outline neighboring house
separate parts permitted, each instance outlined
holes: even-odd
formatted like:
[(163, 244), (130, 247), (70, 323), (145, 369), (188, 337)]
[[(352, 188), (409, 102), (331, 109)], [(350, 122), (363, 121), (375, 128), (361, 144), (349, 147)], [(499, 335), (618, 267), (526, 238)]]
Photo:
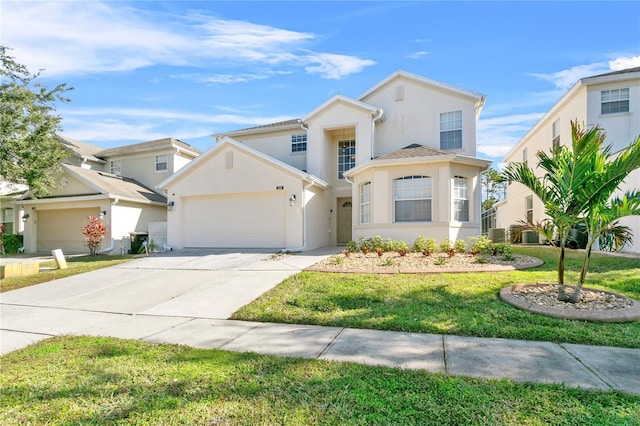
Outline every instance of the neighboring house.
[(131, 233), (146, 233), (151, 222), (166, 222), (166, 197), (153, 188), (162, 180), (195, 158), (201, 152), (178, 140), (170, 138), (130, 145), (107, 150), (64, 137), (59, 137), (60, 141), (69, 151), (70, 155), (62, 165), (62, 170), (57, 179), (58, 186), (50, 189), (48, 196), (37, 199), (32, 198), (29, 192), (14, 201), (15, 211), (24, 228), (24, 243), (26, 252), (45, 252), (59, 247), (66, 253), (82, 253), (87, 251), (81, 229), (88, 216), (100, 216), (108, 230), (100, 252), (116, 254), (129, 251)]
[[(600, 126), (606, 133), (605, 143), (612, 146), (612, 153), (616, 153), (635, 140), (640, 133), (640, 67), (582, 78), (550, 109), (504, 158), (504, 163), (527, 161), (534, 167), (537, 163), (536, 152), (541, 151), (549, 152), (555, 144), (571, 144), (571, 121), (575, 120), (588, 126)], [(506, 198), (496, 204), (496, 228), (508, 229), (520, 221), (528, 219), (539, 221), (545, 217), (542, 202), (520, 183), (511, 183), (508, 187)], [(633, 216), (622, 219), (621, 223), (630, 227), (634, 235), (633, 245), (624, 246), (623, 251), (640, 253), (640, 216)], [(620, 188), (619, 193), (632, 189), (640, 189), (640, 169), (631, 174)], [(537, 234), (532, 233), (524, 238), (537, 244), (538, 240)]]
[(492, 163), (476, 157), (476, 122), (486, 99), (483, 95), (402, 71), (397, 71), (356, 98), (335, 95), (302, 118), (216, 135), (217, 143), (212, 148), (158, 186), (164, 190), (172, 209), (168, 214), (168, 241), (174, 247), (259, 247), (299, 251), (379, 235), (412, 243), (418, 235), (453, 240), (480, 234), (481, 198), (480, 176)]

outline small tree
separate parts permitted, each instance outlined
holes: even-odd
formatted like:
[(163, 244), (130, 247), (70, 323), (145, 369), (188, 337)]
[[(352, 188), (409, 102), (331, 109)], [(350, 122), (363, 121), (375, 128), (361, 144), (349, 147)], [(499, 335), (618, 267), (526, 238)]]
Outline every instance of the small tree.
[(40, 74), (33, 75), (23, 65), (17, 64), (11, 56), (7, 55), (7, 48), (0, 45), (0, 178), (7, 181), (28, 185), (34, 197), (44, 196), (55, 183), (55, 177), (60, 168), (59, 164), (68, 155), (57, 139), (56, 132), (60, 130), (61, 117), (55, 114), (55, 101), (69, 102), (62, 94), (72, 89), (61, 83), (51, 90), (36, 80)]
[(506, 183), (501, 174), (493, 168), (491, 168), (481, 175), (481, 182), (483, 193), (482, 210), (484, 211), (489, 209), (497, 202), (504, 198), (504, 194), (506, 189)]
[(90, 216), (86, 218), (90, 221), (88, 224), (82, 227), (82, 233), (85, 237), (85, 243), (88, 248), (91, 255), (97, 255), (102, 241), (106, 234), (106, 228), (102, 222), (98, 217), (94, 216)]
[[(618, 226), (617, 219), (637, 211), (634, 200), (638, 193), (626, 194), (621, 201), (607, 201), (629, 174), (640, 167), (640, 137), (626, 148), (614, 156), (610, 155), (610, 146), (604, 146), (605, 132), (597, 126), (587, 129), (572, 120), (572, 147), (560, 146), (552, 149), (551, 156), (543, 152), (537, 152), (538, 167), (544, 171), (543, 177), (538, 177), (526, 163), (512, 163), (505, 169), (504, 174), (510, 180), (521, 183), (530, 189), (543, 203), (548, 220), (543, 221), (544, 226), (535, 226), (531, 223), (526, 224), (541, 233), (553, 244), (556, 240), (559, 247), (558, 272), (558, 299), (566, 301), (577, 302), (582, 284), (587, 270), (592, 246), (599, 236), (607, 233), (616, 235), (619, 242), (628, 241), (629, 235), (625, 235), (622, 228)], [(586, 225), (589, 240), (578, 286), (571, 299), (565, 294), (564, 283), (564, 261), (565, 247), (571, 228), (581, 223)]]

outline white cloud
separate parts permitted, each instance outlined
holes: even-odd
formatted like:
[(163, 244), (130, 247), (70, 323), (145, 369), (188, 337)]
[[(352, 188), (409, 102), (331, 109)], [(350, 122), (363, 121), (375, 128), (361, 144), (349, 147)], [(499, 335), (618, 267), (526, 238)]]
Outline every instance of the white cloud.
[(478, 153), (493, 158), (502, 158), (535, 124), (545, 113), (528, 113), (513, 115), (496, 117), (484, 119), (479, 119), (477, 127), (477, 149)]
[(533, 74), (533, 76), (545, 81), (552, 83), (555, 87), (564, 91), (568, 90), (572, 86), (579, 80), (582, 78), (608, 72), (610, 69), (608, 65), (604, 63), (596, 63), (592, 64), (575, 66), (568, 69), (549, 74)]
[(635, 56), (633, 57), (619, 57), (609, 62), (609, 66), (612, 71), (617, 71), (630, 68), (640, 67), (640, 56)]
[(607, 62), (599, 62), (590, 64), (578, 65), (571, 67), (571, 68), (548, 74), (531, 74), (540, 79), (551, 83), (560, 90), (565, 91), (572, 87), (577, 81), (583, 78), (605, 73), (612, 71), (618, 71), (624, 69), (636, 67), (640, 66), (640, 56), (621, 56)]
[(325, 78), (339, 78), (361, 70), (375, 62), (353, 56), (307, 51), (306, 44), (315, 40), (316, 36), (312, 33), (300, 32), (235, 20), (226, 20), (201, 14), (181, 16), (152, 12), (125, 6), (116, 2), (62, 2), (4, 1), (1, 18), (3, 44), (15, 50), (9, 54), (33, 71), (45, 69), (44, 76), (74, 75), (126, 71), (159, 64), (175, 66), (185, 65), (204, 66), (235, 63), (276, 66), (301, 67), (312, 73), (319, 73)]
[(333, 79), (337, 79), (351, 74), (360, 72), (364, 68), (375, 64), (376, 62), (351, 56), (323, 53), (316, 53), (307, 56), (306, 59), (312, 65), (308, 65), (304, 68), (309, 74), (320, 73), (324, 78)]
[(428, 55), (430, 53), (427, 51), (417, 51), (419, 52), (415, 52), (409, 55), (407, 55), (407, 58), (414, 59), (419, 59), (423, 57)]

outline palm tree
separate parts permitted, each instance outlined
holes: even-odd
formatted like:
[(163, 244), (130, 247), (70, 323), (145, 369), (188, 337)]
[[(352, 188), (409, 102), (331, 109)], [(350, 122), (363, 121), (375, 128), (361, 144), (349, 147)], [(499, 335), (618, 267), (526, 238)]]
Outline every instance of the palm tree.
[[(610, 147), (604, 147), (605, 132), (597, 126), (588, 129), (572, 120), (572, 147), (562, 146), (553, 148), (549, 154), (541, 151), (537, 153), (538, 167), (544, 172), (541, 178), (525, 163), (512, 163), (502, 173), (509, 180), (521, 183), (528, 188), (542, 201), (546, 214), (549, 219), (545, 237), (549, 238), (549, 233), (555, 234), (548, 241), (558, 241), (559, 252), (558, 267), (558, 299), (565, 301), (569, 300), (565, 293), (564, 278), (564, 266), (565, 248), (571, 228), (582, 222), (587, 225), (592, 247), (598, 236), (605, 232), (621, 231), (616, 222), (621, 216), (614, 216), (624, 212), (621, 206), (613, 203), (607, 204), (610, 197), (629, 174), (640, 167), (640, 137), (611, 160)], [(611, 219), (606, 223), (596, 217), (601, 214), (609, 215)], [(627, 211), (631, 211), (631, 199), (627, 197)], [(588, 264), (588, 256), (583, 266), (585, 277)], [(590, 256), (590, 248), (585, 255)]]

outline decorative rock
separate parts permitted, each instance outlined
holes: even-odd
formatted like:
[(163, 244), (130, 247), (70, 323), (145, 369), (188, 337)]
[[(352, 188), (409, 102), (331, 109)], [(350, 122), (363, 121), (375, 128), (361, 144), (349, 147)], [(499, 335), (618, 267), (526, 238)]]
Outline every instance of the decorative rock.
[[(541, 283), (537, 284), (519, 285), (502, 288), (500, 294), (500, 299), (521, 309), (557, 318), (604, 322), (629, 322), (640, 320), (640, 302), (618, 294), (602, 290), (587, 288), (583, 287), (578, 304), (564, 302), (557, 300), (558, 290), (558, 284)], [(576, 287), (565, 285), (567, 295), (571, 295)]]

